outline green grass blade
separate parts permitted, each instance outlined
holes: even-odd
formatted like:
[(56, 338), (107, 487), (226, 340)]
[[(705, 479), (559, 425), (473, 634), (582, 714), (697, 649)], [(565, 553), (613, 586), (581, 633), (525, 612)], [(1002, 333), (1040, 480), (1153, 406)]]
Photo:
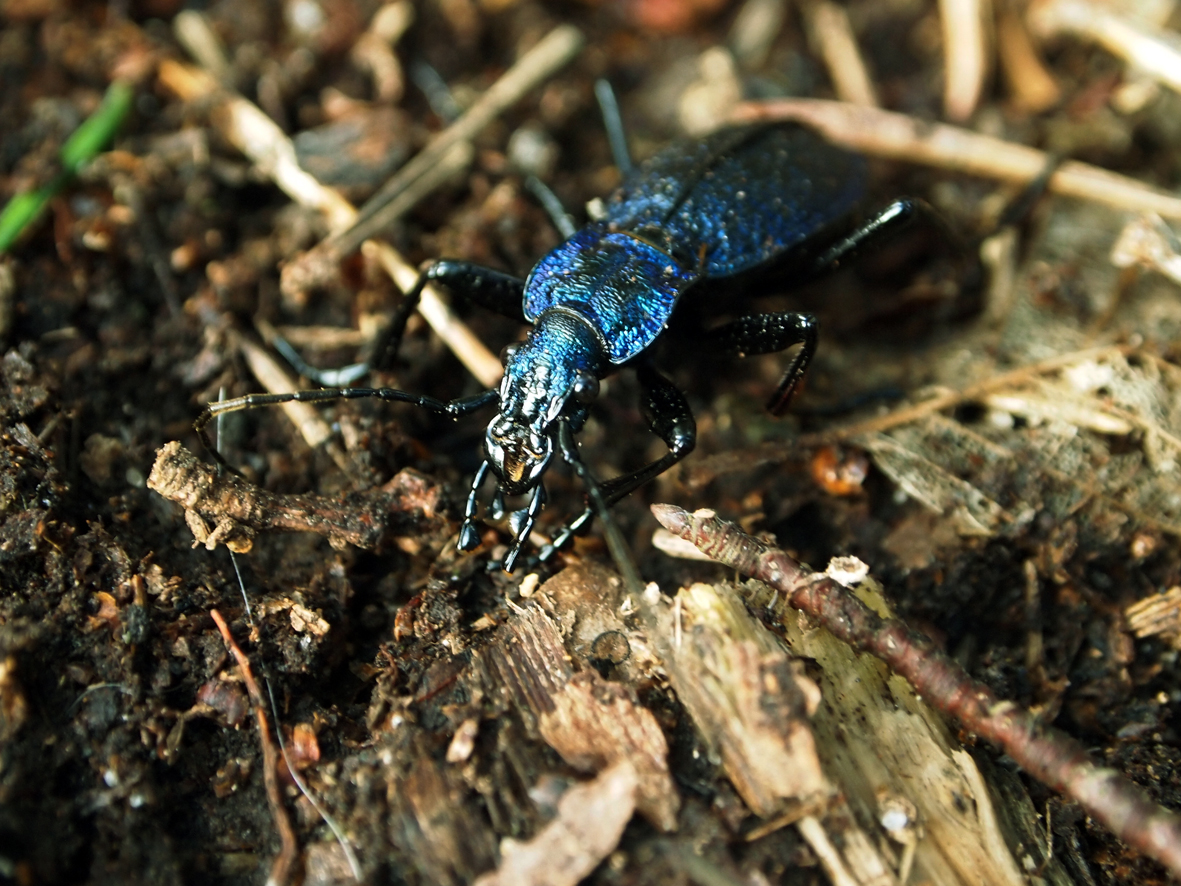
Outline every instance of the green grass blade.
[(64, 188), (83, 165), (99, 153), (111, 139), (127, 115), (134, 97), (134, 90), (128, 82), (116, 79), (109, 87), (100, 105), (65, 142), (60, 153), (62, 171), (49, 182), (34, 191), (19, 193), (12, 198), (0, 213), (0, 254), (5, 253), (20, 236), (38, 217), (52, 198)]

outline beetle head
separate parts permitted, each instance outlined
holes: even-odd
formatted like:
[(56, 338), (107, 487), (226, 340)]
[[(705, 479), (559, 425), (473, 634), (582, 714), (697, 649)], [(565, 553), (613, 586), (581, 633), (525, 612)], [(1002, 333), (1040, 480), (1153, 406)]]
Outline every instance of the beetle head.
[(537, 485), (551, 461), (555, 447), (553, 424), (564, 412), (577, 427), (585, 420), (587, 405), (597, 396), (599, 375), (608, 362), (598, 337), (585, 319), (569, 310), (559, 308), (546, 311), (540, 316), (524, 342), (505, 350), (505, 370), (500, 389), (501, 409), (488, 426), (485, 437), (486, 457), (504, 492), (511, 495), (523, 494)]

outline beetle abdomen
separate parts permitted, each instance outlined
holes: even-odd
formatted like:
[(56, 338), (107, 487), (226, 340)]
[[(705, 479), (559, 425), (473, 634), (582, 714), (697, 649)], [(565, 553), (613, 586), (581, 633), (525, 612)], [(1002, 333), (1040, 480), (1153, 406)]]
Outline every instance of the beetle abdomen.
[(699, 141), (675, 143), (639, 166), (607, 202), (605, 219), (612, 230), (633, 232), (666, 250), (704, 277), (726, 277), (790, 255), (793, 248), (817, 238), (817, 234), (846, 220), (864, 196), (866, 169), (864, 158), (833, 147), (811, 131), (798, 125), (759, 125), (721, 130)]

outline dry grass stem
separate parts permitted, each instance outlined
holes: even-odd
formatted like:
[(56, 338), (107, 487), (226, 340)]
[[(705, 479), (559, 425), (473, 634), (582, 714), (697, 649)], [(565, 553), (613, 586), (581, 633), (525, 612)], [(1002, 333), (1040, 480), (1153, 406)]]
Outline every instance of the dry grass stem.
[(940, 0), (939, 5), (943, 34), (944, 60), (944, 109), (948, 118), (959, 123), (969, 119), (978, 105), (987, 74), (988, 45), (985, 27), (984, 10), (988, 5), (981, 0)]
[[(892, 112), (819, 99), (786, 99), (760, 102), (747, 102), (738, 107), (731, 118), (734, 123), (758, 120), (794, 120), (813, 127), (834, 143), (871, 155), (927, 165), (1022, 184), (1030, 182), (1043, 172), (1050, 160), (1044, 152), (949, 125), (932, 123)], [(1050, 192), (1098, 202), (1124, 210), (1154, 212), (1168, 218), (1181, 218), (1181, 198), (1127, 177), (1085, 163), (1066, 161), (1057, 166), (1047, 185)]]
[(859, 106), (878, 107), (879, 102), (870, 74), (861, 53), (846, 10), (828, 0), (803, 4), (802, 9), (808, 29), (809, 38), (824, 62), (838, 99)]

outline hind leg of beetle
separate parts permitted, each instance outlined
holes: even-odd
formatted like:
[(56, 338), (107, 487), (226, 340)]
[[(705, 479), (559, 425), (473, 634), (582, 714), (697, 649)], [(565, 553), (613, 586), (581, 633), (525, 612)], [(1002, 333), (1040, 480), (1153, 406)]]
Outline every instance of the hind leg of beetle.
[(791, 312), (748, 315), (734, 320), (706, 333), (707, 345), (717, 353), (743, 357), (779, 352), (798, 344), (802, 347), (792, 360), (775, 393), (768, 403), (768, 409), (777, 416), (785, 412), (797, 385), (804, 374), (816, 351), (818, 325), (813, 315)]
[(808, 279), (828, 273), (856, 259), (868, 249), (874, 249), (893, 236), (919, 223), (925, 223), (935, 230), (943, 240), (960, 252), (964, 250), (964, 243), (951, 229), (941, 215), (936, 210), (923, 200), (907, 197), (894, 201), (815, 257), (804, 274)]
[(524, 281), (506, 273), (464, 261), (441, 260), (433, 263), (423, 270), (415, 284), (402, 301), (386, 329), (375, 343), (370, 364), (373, 368), (384, 369), (392, 365), (410, 316), (417, 307), (423, 290), (430, 283), (440, 283), (471, 303), (524, 323), (523, 304)]
[[(666, 471), (689, 454), (696, 445), (696, 423), (690, 408), (682, 393), (670, 381), (650, 367), (642, 365), (637, 371), (641, 386), (641, 410), (652, 432), (665, 442), (669, 451), (662, 457), (635, 471), (598, 484), (604, 509)], [(561, 530), (551, 546), (543, 552), (543, 559), (568, 542), (571, 537), (585, 527), (593, 517), (596, 510), (594, 500), (581, 515)]]

